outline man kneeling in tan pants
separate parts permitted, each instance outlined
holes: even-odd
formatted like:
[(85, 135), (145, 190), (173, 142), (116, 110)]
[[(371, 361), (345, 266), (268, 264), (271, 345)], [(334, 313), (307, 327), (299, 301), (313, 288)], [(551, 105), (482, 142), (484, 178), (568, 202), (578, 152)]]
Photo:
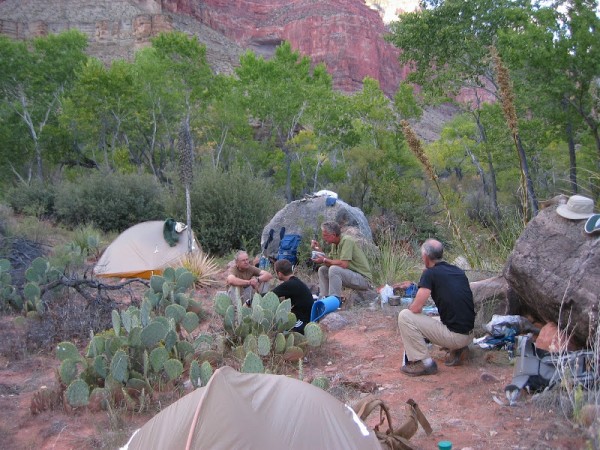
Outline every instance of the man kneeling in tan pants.
[[(437, 373), (437, 365), (430, 356), (425, 338), (434, 344), (448, 348), (450, 352), (445, 364), (449, 366), (459, 365), (468, 352), (468, 345), (472, 340), (475, 315), (473, 297), (467, 277), (461, 269), (442, 260), (443, 256), (443, 246), (438, 240), (429, 239), (421, 246), (421, 255), (426, 268), (421, 277), (417, 294), (408, 309), (402, 310), (398, 317), (398, 324), (405, 351), (405, 361), (400, 371), (410, 376), (431, 375)], [(438, 308), (440, 320), (422, 314), (422, 309), (430, 295)], [(410, 282), (403, 282), (393, 287), (406, 288)]]

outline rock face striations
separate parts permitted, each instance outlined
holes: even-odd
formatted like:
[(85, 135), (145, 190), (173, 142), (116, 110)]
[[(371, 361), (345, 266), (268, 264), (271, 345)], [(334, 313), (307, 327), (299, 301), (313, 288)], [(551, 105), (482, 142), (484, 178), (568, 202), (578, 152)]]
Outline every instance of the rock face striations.
[(163, 31), (177, 30), (196, 35), (201, 43), (206, 44), (209, 63), (216, 71), (230, 73), (239, 60), (239, 56), (244, 49), (251, 49), (258, 55), (270, 56), (281, 42), (288, 40), (294, 49), (311, 58), (314, 63), (324, 62), (333, 77), (335, 88), (349, 92), (360, 89), (364, 77), (368, 76), (379, 80), (382, 89), (390, 96), (394, 93), (400, 80), (405, 78), (408, 69), (400, 66), (397, 59), (398, 50), (384, 40), (385, 27), (379, 14), (365, 5), (362, 0), (267, 0), (263, 1), (241, 0), (50, 0), (42, 2), (38, 0), (0, 0), (0, 33), (18, 39), (22, 39), (76, 28), (87, 34), (90, 40), (90, 53), (106, 61), (118, 58), (131, 58), (135, 51), (148, 43), (150, 38)]

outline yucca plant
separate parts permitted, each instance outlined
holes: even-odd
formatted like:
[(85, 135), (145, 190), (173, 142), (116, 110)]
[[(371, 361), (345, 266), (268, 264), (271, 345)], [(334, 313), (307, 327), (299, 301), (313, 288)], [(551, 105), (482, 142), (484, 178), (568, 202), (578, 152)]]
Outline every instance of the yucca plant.
[(194, 278), (194, 282), (197, 287), (204, 286), (209, 286), (216, 283), (216, 276), (220, 270), (216, 260), (203, 251), (198, 251), (198, 252), (186, 254), (180, 261), (180, 265), (193, 274)]

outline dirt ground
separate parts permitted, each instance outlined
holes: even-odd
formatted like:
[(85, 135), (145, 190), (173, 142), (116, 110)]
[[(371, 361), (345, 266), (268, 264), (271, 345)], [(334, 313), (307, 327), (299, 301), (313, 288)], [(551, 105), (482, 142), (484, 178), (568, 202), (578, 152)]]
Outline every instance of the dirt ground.
[[(411, 397), (418, 403), (434, 430), (428, 437), (421, 428), (410, 442), (417, 449), (434, 449), (441, 440), (451, 440), (454, 449), (569, 449), (588, 448), (586, 431), (569, 423), (558, 408), (541, 407), (526, 394), (521, 395), (518, 406), (513, 407), (497, 405), (493, 396), (505, 401), (504, 386), (510, 383), (513, 368), (504, 352), (472, 349), (470, 361), (464, 366), (447, 367), (442, 363), (446, 352), (433, 348), (433, 355), (438, 363), (439, 371), (436, 375), (416, 378), (405, 377), (400, 370), (403, 349), (396, 322), (400, 307), (356, 307), (336, 312), (348, 322), (340, 329), (327, 331), (327, 340), (323, 347), (309, 354), (303, 366), (304, 379), (310, 380), (316, 376), (325, 375), (331, 380), (331, 393), (342, 400), (351, 402), (368, 394), (381, 399), (389, 406), (394, 426), (403, 423), (405, 402)], [(61, 407), (35, 415), (29, 411), (33, 394), (43, 386), (56, 387), (55, 371), (59, 364), (51, 351), (35, 353), (25, 351), (21, 345), (22, 331), (11, 316), (0, 317), (0, 339), (2, 351), (0, 358), (0, 449), (74, 449), (117, 448), (125, 443), (132, 431), (140, 426), (157, 411), (176, 399), (182, 393), (162, 393), (150, 412), (142, 414), (120, 410), (95, 413), (86, 410), (67, 413)], [(200, 325), (204, 330), (214, 328), (221, 321), (211, 311), (212, 298), (216, 288), (195, 293), (208, 310), (208, 318)], [(380, 414), (373, 412), (367, 423), (373, 427)]]

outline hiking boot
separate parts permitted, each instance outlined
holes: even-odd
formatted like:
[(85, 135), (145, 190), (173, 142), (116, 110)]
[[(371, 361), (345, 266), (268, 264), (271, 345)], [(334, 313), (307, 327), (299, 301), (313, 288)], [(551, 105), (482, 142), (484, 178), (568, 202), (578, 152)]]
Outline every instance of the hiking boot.
[(438, 370), (437, 365), (434, 360), (430, 366), (424, 365), (422, 361), (415, 361), (406, 363), (406, 365), (402, 366), (400, 370), (405, 374), (409, 376), (414, 377), (426, 375), (431, 375), (436, 374)]
[(468, 345), (464, 347), (450, 351), (447, 356), (444, 363), (447, 366), (458, 366), (463, 364), (466, 359), (467, 361), (469, 354), (469, 350)]

